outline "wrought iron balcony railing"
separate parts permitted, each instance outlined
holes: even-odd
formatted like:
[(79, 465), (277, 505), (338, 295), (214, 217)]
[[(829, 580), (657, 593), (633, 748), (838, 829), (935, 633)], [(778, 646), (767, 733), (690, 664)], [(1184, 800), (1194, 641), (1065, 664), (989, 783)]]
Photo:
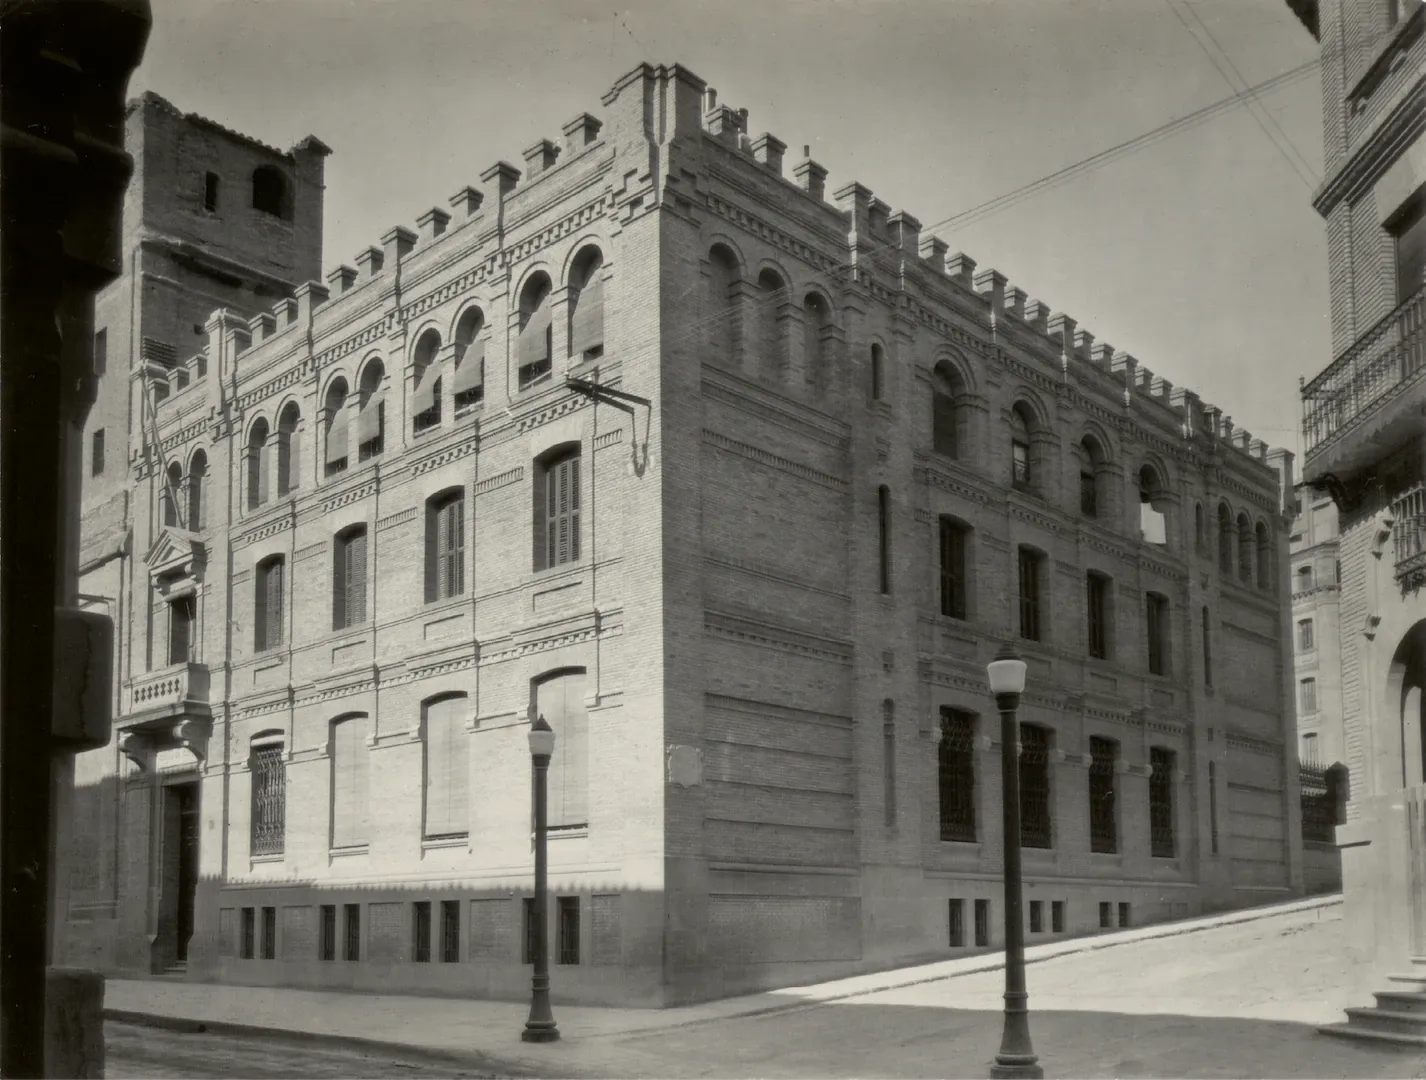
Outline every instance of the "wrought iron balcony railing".
[(1419, 485), (1394, 500), (1391, 509), (1393, 536), (1395, 551), (1395, 578), (1412, 588), (1426, 585), (1426, 484)]
[(1309, 458), (1334, 437), (1353, 426), (1360, 419), (1426, 372), (1426, 288), (1407, 299), (1369, 330), (1302, 390), (1304, 411), (1303, 428), (1305, 452)]
[(206, 664), (184, 663), (141, 675), (130, 680), (125, 697), (125, 715), (188, 703), (208, 703), (210, 676)]

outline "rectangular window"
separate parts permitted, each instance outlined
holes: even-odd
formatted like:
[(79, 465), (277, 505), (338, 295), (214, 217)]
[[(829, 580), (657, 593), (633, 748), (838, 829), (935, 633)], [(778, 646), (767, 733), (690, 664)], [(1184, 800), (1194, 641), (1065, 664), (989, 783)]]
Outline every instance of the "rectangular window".
[(1116, 791), (1118, 744), (1115, 740), (1098, 737), (1090, 737), (1089, 801), (1091, 853), (1117, 854), (1117, 820)]
[(533, 964), (536, 945), (536, 925), (535, 898), (526, 896), (522, 901), (522, 963), (528, 965)]
[(1042, 933), (1044, 929), (1043, 922), (1043, 901), (1037, 900), (1033, 900), (1029, 902), (1030, 933)]
[(537, 715), (543, 715), (556, 737), (556, 751), (548, 769), (548, 827), (552, 833), (577, 831), (589, 827), (589, 719), (585, 701), (586, 677), (584, 671), (572, 671), (543, 680), (534, 687)]
[(204, 198), (204, 209), (209, 212), (215, 212), (218, 208), (219, 180), (218, 175), (208, 171), (205, 175)]
[(337, 537), (335, 548), (333, 587), (333, 630), (340, 630), (361, 625), (366, 621), (367, 564), (367, 535), (364, 527), (355, 527)]
[(1397, 296), (1396, 301), (1399, 305), (1421, 290), (1423, 285), (1423, 273), (1426, 269), (1426, 211), (1426, 200), (1418, 199), (1387, 226), (1394, 240)]
[(1087, 576), (1087, 622), (1089, 655), (1094, 658), (1107, 659), (1109, 655), (1110, 632), (1109, 623), (1109, 613), (1110, 579), (1101, 573), (1089, 572)]
[(932, 394), (933, 414), (933, 451), (954, 458), (958, 456), (958, 415), (957, 399), (936, 389)]
[(335, 905), (320, 905), (320, 951), (319, 956), (321, 961), (332, 961), (336, 960), (337, 918)]
[(268, 960), (276, 959), (276, 907), (262, 907), (262, 947), (261, 958)]
[(1080, 472), (1080, 502), (1081, 512), (1084, 516), (1092, 518), (1097, 517), (1097, 487), (1095, 474), (1091, 472)]
[(429, 963), (431, 959), (431, 903), (427, 901), (413, 902), (412, 941), (412, 961), (416, 963)]
[(990, 945), (990, 900), (976, 899), (974, 913), (975, 921), (975, 944), (979, 947), (985, 947)]
[(428, 502), (426, 597), (427, 603), (453, 598), (464, 593), (464, 493), (458, 491)]
[(331, 727), (331, 760), (332, 822), (330, 843), (333, 848), (351, 848), (365, 846), (369, 840), (369, 823), (370, 757), (368, 741), (371, 730), (370, 718), (365, 715), (357, 715), (337, 721)]
[(1146, 636), (1148, 656), (1148, 669), (1151, 674), (1164, 675), (1168, 674), (1168, 598), (1149, 592), (1146, 596)]
[(1101, 929), (1109, 929), (1113, 927), (1113, 909), (1112, 902), (1099, 902), (1099, 925)]
[[(1021, 832), (1021, 847), (1034, 848), (1050, 848), (1052, 844), (1052, 809), (1049, 767), (1050, 733), (1048, 729), (1030, 724), (1020, 724), (1019, 782), (1022, 825)], [(1014, 753), (1014, 747), (1002, 747), (1002, 753)]]
[(360, 961), (361, 949), (361, 935), (360, 904), (345, 904), (344, 909), (344, 961)]
[(1017, 440), (1012, 442), (1012, 482), (1015, 487), (1025, 489), (1029, 488), (1031, 479), (1030, 456), (1030, 446), (1026, 443)]
[(107, 373), (107, 328), (101, 328), (94, 333), (93, 342), (93, 354), (92, 359), (93, 373), (99, 377)]
[(1301, 743), (1300, 761), (1306, 764), (1316, 764), (1318, 757), (1317, 745), (1318, 735), (1314, 732), (1302, 734)]
[(1208, 775), (1211, 852), (1216, 855), (1219, 851), (1219, 839), (1217, 805), (1216, 772), (1215, 762), (1208, 762)]
[(1052, 901), (1052, 932), (1057, 933), (1064, 933), (1066, 921), (1066, 901)]
[(1041, 641), (1041, 605), (1040, 556), (1033, 549), (1021, 547), (1018, 556), (1019, 584), (1019, 610), (1020, 636), (1026, 640)]
[(285, 830), (285, 768), (283, 760), (283, 744), (277, 743), (253, 747), (251, 759), (251, 831), (250, 854), (254, 856), (280, 855), (284, 852)]
[(1120, 902), (1118, 905), (1118, 926), (1121, 928), (1126, 928), (1130, 926), (1130, 914), (1131, 908), (1129, 902)]
[(580, 938), (579, 897), (557, 897), (557, 962), (561, 965), (577, 965), (580, 961)]
[(1315, 678), (1301, 679), (1300, 690), (1301, 709), (1304, 714), (1316, 713), (1317, 709), (1317, 702)]
[(104, 459), (105, 449), (105, 428), (96, 428), (91, 436), (91, 475), (96, 477), (103, 474), (105, 463)]
[(469, 831), (468, 812), (469, 761), (465, 722), (469, 709), (468, 698), (462, 694), (427, 702), (424, 707), (424, 732), (425, 816), (424, 837), (429, 839), (467, 836)]
[(537, 467), (535, 491), (535, 570), (541, 570), (579, 561), (580, 556), (581, 507), (580, 486), (581, 454), (576, 451)]
[(888, 699), (883, 706), (884, 809), (884, 823), (886, 827), (894, 827), (896, 823), (896, 744), (894, 714), (894, 703)]
[(1173, 858), (1175, 854), (1174, 805), (1173, 795), (1175, 764), (1175, 754), (1170, 750), (1155, 747), (1150, 750), (1151, 775), (1149, 781), (1151, 856), (1158, 858)]
[(460, 900), (455, 900), (441, 901), (441, 963), (453, 963), (460, 961)]
[(940, 840), (955, 842), (974, 842), (976, 837), (974, 742), (975, 715), (968, 712), (950, 708), (941, 708), (941, 737), (938, 750)]
[(243, 907), (241, 911), (241, 936), (240, 957), (244, 959), (253, 959), (255, 955), (255, 907)]
[(948, 945), (952, 948), (960, 948), (965, 946), (965, 901), (961, 899), (949, 899), (948, 904)]
[(284, 620), (283, 616), (284, 598), (284, 564), (281, 556), (264, 560), (257, 568), (256, 583), (255, 651), (259, 652), (280, 647), (283, 642)]
[(1314, 648), (1314, 624), (1311, 618), (1298, 621), (1298, 650), (1306, 651)]
[(195, 618), (195, 597), (190, 594), (173, 599), (168, 605), (169, 621), (169, 665), (189, 663), (192, 658), (193, 633)]
[(878, 490), (878, 540), (879, 590), (881, 594), (890, 594), (892, 587), (891, 554), (891, 502), (889, 488), (882, 486)]
[(1211, 629), (1209, 608), (1204, 606), (1201, 613), (1202, 619), (1202, 644), (1205, 687), (1209, 688), (1213, 687), (1213, 673), (1211, 639)]
[(951, 518), (943, 516), (939, 519), (940, 558), (940, 611), (942, 615), (964, 620), (967, 616), (967, 543), (969, 530)]

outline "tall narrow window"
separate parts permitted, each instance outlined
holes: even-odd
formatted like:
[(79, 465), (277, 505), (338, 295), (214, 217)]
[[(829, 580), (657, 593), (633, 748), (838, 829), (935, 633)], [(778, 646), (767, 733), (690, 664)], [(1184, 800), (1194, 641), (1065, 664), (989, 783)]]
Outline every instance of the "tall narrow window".
[[(1049, 765), (1050, 733), (1048, 729), (1035, 725), (1021, 723), (1020, 729), (1019, 780), (1022, 827), (1021, 832), (1021, 845), (1030, 848), (1048, 848), (1052, 846), (1052, 810)], [(1002, 753), (1014, 753), (1014, 747), (1002, 747)]]
[(193, 637), (196, 610), (194, 595), (192, 593), (173, 599), (168, 605), (169, 615), (169, 665), (188, 663), (192, 659)]
[(441, 902), (441, 945), (440, 960), (444, 963), (458, 962), (460, 958), (460, 900), (446, 900)]
[(457, 326), (455, 337), (456, 353), (456, 367), (452, 382), (451, 393), (455, 410), (461, 410), (479, 403), (484, 400), (484, 373), (485, 355), (484, 316), (479, 308), (471, 308), (464, 312)]
[(1019, 630), (1021, 638), (1037, 641), (1042, 640), (1041, 609), (1041, 556), (1036, 550), (1021, 546), (1018, 553), (1018, 574)]
[(370, 759), (368, 746), (371, 724), (368, 716), (360, 714), (333, 721), (331, 733), (331, 763), (332, 819), (330, 843), (332, 848), (348, 848), (365, 846), (369, 841), (369, 781)]
[(253, 742), (250, 760), (251, 792), (250, 823), (250, 854), (254, 856), (280, 855), (284, 852), (285, 830), (285, 768), (283, 758), (284, 745), (280, 740), (265, 740)]
[(360, 904), (344, 904), (344, 939), (343, 960), (348, 961), (359, 961), (361, 953)]
[(580, 555), (581, 509), (580, 472), (582, 457), (579, 447), (554, 452), (536, 463), (534, 488), (535, 500), (534, 540), (535, 546), (535, 570), (541, 570), (579, 561)]
[(270, 960), (276, 958), (276, 908), (272, 906), (266, 906), (261, 909), (262, 917), (262, 941), (261, 958)]
[(256, 935), (255, 926), (255, 907), (243, 907), (241, 911), (241, 932), (240, 959), (255, 959), (255, 939)]
[(971, 713), (956, 709), (943, 707), (940, 712), (941, 733), (938, 748), (938, 772), (940, 839), (945, 842), (974, 842), (976, 838), (974, 741), (975, 716)]
[(885, 397), (885, 356), (884, 351), (879, 344), (873, 344), (870, 349), (870, 395), (872, 400), (879, 401)]
[(180, 517), (180, 501), (182, 497), (182, 481), (181, 466), (176, 462), (172, 462), (168, 467), (165, 478), (165, 483), (163, 491), (163, 522), (165, 526), (178, 526)]
[(94, 375), (103, 376), (107, 370), (107, 328), (101, 328), (95, 332), (93, 339), (93, 350), (92, 361)]
[(713, 357), (723, 364), (738, 366), (741, 362), (741, 336), (740, 285), (742, 276), (738, 259), (727, 246), (718, 243), (709, 252), (710, 273), (707, 316), (709, 331), (707, 339)]
[(1157, 675), (1167, 675), (1169, 667), (1169, 650), (1168, 599), (1157, 593), (1147, 593), (1146, 598), (1146, 636), (1149, 673)]
[(1205, 687), (1211, 688), (1213, 684), (1212, 636), (1209, 608), (1205, 606), (1201, 609), (1202, 633), (1202, 643), (1204, 678)]
[(332, 961), (336, 960), (337, 922), (337, 910), (335, 905), (325, 905), (320, 905), (320, 934), (319, 957), (320, 961)]
[(1098, 506), (1097, 483), (1095, 473), (1088, 471), (1082, 471), (1080, 475), (1080, 509), (1083, 516), (1093, 518), (1098, 517)]
[(883, 594), (890, 594), (892, 585), (890, 537), (891, 521), (891, 501), (889, 488), (883, 485), (878, 488), (878, 553), (879, 591)]
[(1314, 623), (1312, 618), (1300, 620), (1297, 625), (1298, 631), (1298, 648), (1302, 651), (1312, 650), (1314, 646)]
[(1219, 839), (1217, 801), (1216, 766), (1211, 760), (1208, 764), (1208, 784), (1211, 852), (1215, 855), (1219, 853)]
[(1105, 515), (1109, 508), (1106, 504), (1105, 492), (1100, 490), (1100, 476), (1106, 472), (1107, 459), (1101, 441), (1090, 433), (1082, 438), (1079, 447), (1080, 491), (1080, 510), (1082, 515), (1088, 518), (1098, 518)]
[(282, 556), (273, 556), (258, 564), (256, 576), (255, 617), (254, 629), (255, 641), (255, 651), (259, 652), (279, 647), (284, 643), (284, 562)]
[(1304, 565), (1299, 568), (1297, 572), (1297, 593), (1303, 593), (1313, 591), (1315, 585), (1313, 569), (1312, 565)]
[(1011, 473), (1012, 487), (1023, 490), (1031, 490), (1037, 478), (1034, 475), (1032, 456), (1032, 430), (1028, 411), (1024, 406), (1017, 404), (1011, 411)]
[(1307, 732), (1302, 735), (1301, 740), (1299, 760), (1302, 764), (1316, 765), (1319, 759), (1319, 755), (1317, 746), (1318, 736), (1316, 732)]
[(435, 329), (427, 329), (418, 340), (413, 356), (414, 386), (411, 408), (413, 420), (413, 434), (418, 434), (439, 426), (441, 422), (442, 368), (437, 359), (441, 344), (440, 334)]
[(1396, 301), (1398, 306), (1423, 288), (1423, 274), (1426, 270), (1426, 199), (1416, 197), (1386, 224), (1394, 243), (1396, 278)]
[(1173, 792), (1175, 765), (1175, 755), (1173, 751), (1155, 746), (1150, 751), (1151, 773), (1149, 783), (1151, 856), (1159, 858), (1173, 858), (1175, 854), (1175, 840)]
[(326, 428), (325, 436), (324, 475), (329, 477), (346, 470), (349, 462), (349, 416), (347, 383), (339, 377), (329, 387), (325, 398)]
[(958, 619), (967, 619), (967, 555), (969, 528), (952, 518), (943, 515), (939, 520), (940, 582), (940, 611), (942, 615)]
[(787, 335), (784, 330), (785, 310), (788, 306), (788, 291), (781, 277), (771, 269), (763, 269), (758, 278), (758, 292), (755, 303), (758, 319), (759, 366), (762, 374), (771, 379), (779, 379), (786, 375), (788, 346)]
[(360, 625), (366, 621), (367, 571), (367, 531), (365, 525), (355, 525), (338, 534), (333, 547), (334, 557), (333, 580), (333, 630), (340, 630)]
[(1233, 527), (1231, 511), (1225, 502), (1219, 506), (1218, 513), (1219, 550), (1218, 557), (1220, 574), (1231, 575), (1233, 568)]
[(1111, 581), (1106, 575), (1091, 571), (1087, 575), (1087, 631), (1089, 655), (1094, 658), (1107, 659), (1109, 655), (1110, 643), (1109, 614)]
[(200, 449), (195, 452), (190, 462), (187, 480), (187, 505), (186, 524), (188, 529), (196, 532), (204, 529), (206, 522), (205, 518), (206, 508), (204, 494), (204, 488), (207, 481), (207, 465), (205, 452)]
[(468, 835), (468, 810), (469, 765), (465, 725), (469, 707), (467, 698), (463, 693), (430, 700), (423, 705), (423, 732), (425, 813), (424, 836), (428, 839), (451, 838)]
[(1264, 590), (1272, 589), (1272, 549), (1269, 531), (1265, 523), (1259, 522), (1255, 527), (1255, 544), (1257, 559), (1257, 587)]
[(385, 387), (384, 383), (385, 377), (384, 365), (380, 359), (374, 358), (368, 361), (362, 372), (359, 383), (358, 411), (356, 421), (356, 439), (359, 462), (363, 462), (381, 454), (384, 449)]
[(932, 447), (935, 452), (954, 458), (962, 458), (964, 451), (966, 418), (968, 406), (966, 401), (967, 389), (963, 378), (951, 364), (943, 361), (937, 365), (932, 377)]
[(96, 477), (102, 475), (105, 465), (105, 429), (101, 427), (94, 430), (91, 436), (91, 476)]
[(297, 429), (300, 418), (300, 413), (296, 402), (290, 402), (284, 409), (279, 419), (276, 456), (278, 496), (289, 494), (300, 486), (300, 440)]
[(896, 823), (896, 746), (894, 712), (894, 703), (889, 698), (883, 702), (884, 824), (888, 827), (894, 827)]
[(418, 963), (429, 963), (431, 959), (431, 905), (429, 901), (417, 901), (412, 904), (412, 961)]
[(580, 938), (579, 897), (556, 897), (557, 909), (556, 945), (557, 961), (560, 965), (577, 965), (580, 961)]
[(252, 208), (279, 218), (286, 218), (288, 214), (286, 181), (281, 173), (273, 167), (264, 165), (254, 170), (251, 177), (252, 191)]
[(580, 670), (560, 673), (535, 684), (535, 714), (543, 716), (556, 735), (557, 752), (551, 762), (548, 777), (548, 828), (553, 831), (572, 831), (587, 828), (589, 823), (589, 722), (584, 698), (586, 683), (585, 671)]
[(522, 289), (519, 302), (520, 326), (517, 342), (518, 388), (524, 390), (550, 377), (552, 361), (551, 309), (550, 304), (551, 285), (548, 277), (541, 272), (531, 276)]
[(209, 212), (216, 212), (218, 208), (220, 178), (216, 173), (206, 172), (204, 180), (204, 209)]
[(978, 899), (974, 901), (975, 935), (975, 946), (980, 947), (988, 947), (990, 943), (990, 900)]
[(571, 272), (569, 328), (569, 353), (576, 363), (593, 360), (603, 356), (605, 340), (603, 269), (602, 255), (597, 247), (590, 246), (584, 249), (575, 260)]
[(827, 347), (833, 324), (829, 305), (823, 297), (815, 293), (810, 293), (804, 299), (802, 307), (803, 367), (803, 378), (808, 385), (820, 390), (828, 386), (830, 375), (827, 366)]
[(952, 948), (960, 948), (965, 946), (965, 901), (961, 899), (948, 899), (948, 945)]
[(455, 490), (433, 497), (427, 504), (425, 599), (429, 603), (452, 598), (464, 594), (464, 491)]
[(250, 430), (246, 454), (247, 490), (247, 504), (249, 510), (256, 509), (267, 502), (269, 497), (268, 472), (270, 451), (267, 422), (263, 419), (259, 419)]
[(1200, 553), (1204, 552), (1206, 548), (1206, 529), (1204, 509), (1201, 502), (1195, 502), (1194, 509), (1194, 526), (1195, 550)]
[(1147, 463), (1139, 471), (1140, 515), (1140, 533), (1145, 542), (1164, 546), (1167, 542), (1167, 524), (1165, 514), (1158, 508), (1164, 504), (1165, 484), (1157, 469)]
[(1304, 714), (1309, 714), (1317, 712), (1316, 678), (1304, 678), (1300, 684), (1300, 693), (1301, 709)]
[(1251, 584), (1254, 576), (1255, 558), (1255, 545), (1254, 534), (1251, 522), (1246, 513), (1240, 513), (1238, 520), (1238, 542), (1239, 580), (1246, 584)]
[(1115, 740), (1092, 736), (1090, 741), (1089, 802), (1091, 852), (1113, 854), (1118, 850), (1116, 791), (1118, 744)]

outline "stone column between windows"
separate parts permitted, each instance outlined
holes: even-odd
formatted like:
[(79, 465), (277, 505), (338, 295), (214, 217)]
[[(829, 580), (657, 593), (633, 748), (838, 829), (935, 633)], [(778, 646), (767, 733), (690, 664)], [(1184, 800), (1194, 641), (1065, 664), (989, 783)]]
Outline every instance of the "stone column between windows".
[[(973, 762), (975, 771), (976, 833), (985, 864), (1003, 865), (1002, 782), (1000, 768), (1000, 744), (998, 738), (983, 730), (974, 735)], [(993, 725), (995, 732), (999, 731), (999, 714), (993, 710), (978, 717), (978, 725)]]
[(728, 310), (734, 323), (728, 335), (734, 354), (730, 359), (732, 364), (738, 371), (756, 374), (756, 354), (757, 344), (752, 334), (758, 323), (755, 316), (758, 291), (754, 282), (741, 277), (731, 288), (732, 299)]
[(789, 282), (786, 289), (786, 301), (780, 306), (777, 316), (778, 333), (782, 348), (779, 354), (780, 369), (775, 377), (778, 384), (790, 387), (804, 386), (807, 379), (806, 348), (805, 335), (806, 324), (803, 314), (801, 300), (793, 291), (793, 285)]
[(574, 359), (569, 355), (570, 341), (569, 328), (572, 289), (567, 283), (553, 285), (549, 299), (551, 318), (550, 362), (552, 378), (562, 379), (568, 369), (574, 366)]
[(1148, 763), (1132, 764), (1120, 756), (1116, 761), (1116, 780), (1120, 830), (1119, 845), (1123, 865), (1128, 876), (1146, 876), (1149, 872), (1151, 839), (1149, 795), (1149, 778), (1151, 767)]
[[(1177, 764), (1172, 773), (1173, 818), (1175, 863), (1180, 866), (1189, 866), (1197, 833), (1192, 827), (1195, 817), (1193, 802), (1192, 776)], [(1183, 751), (1178, 751), (1177, 762)]]
[(1088, 858), (1091, 848), (1090, 830), (1089, 771), (1092, 760), (1090, 753), (1061, 752), (1063, 756), (1062, 767), (1058, 769), (1055, 785), (1056, 797), (1056, 811), (1059, 816), (1058, 849), (1073, 860), (1081, 862)]

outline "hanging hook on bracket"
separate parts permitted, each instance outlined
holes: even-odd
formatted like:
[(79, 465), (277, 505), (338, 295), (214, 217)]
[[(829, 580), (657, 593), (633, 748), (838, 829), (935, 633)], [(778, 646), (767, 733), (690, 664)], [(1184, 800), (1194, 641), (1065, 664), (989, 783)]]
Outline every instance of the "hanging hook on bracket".
[[(596, 402), (611, 406), (629, 414), (631, 418), (632, 465), (636, 476), (643, 477), (648, 461), (649, 438), (651, 429), (652, 404), (649, 399), (583, 379), (567, 377), (565, 383), (567, 388), (583, 395)], [(643, 406), (647, 410), (646, 433), (641, 444), (637, 437), (637, 426), (635, 405)]]

